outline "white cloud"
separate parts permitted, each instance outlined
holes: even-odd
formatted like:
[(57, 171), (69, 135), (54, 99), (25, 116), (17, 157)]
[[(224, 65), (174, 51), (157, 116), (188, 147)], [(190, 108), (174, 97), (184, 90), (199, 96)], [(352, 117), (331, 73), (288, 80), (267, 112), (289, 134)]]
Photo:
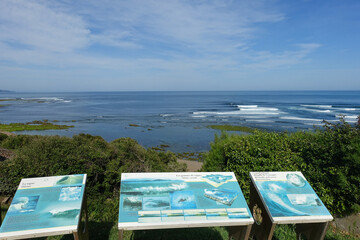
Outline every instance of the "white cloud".
[(239, 46), (243, 46), (250, 37), (252, 37), (256, 29), (254, 25), (258, 23), (280, 21), (284, 18), (282, 14), (273, 9), (266, 1), (191, 1), (169, 0), (164, 1), (154, 0), (135, 0), (131, 1), (86, 1), (86, 4), (80, 4), (79, 9), (79, 14), (82, 14), (90, 19), (94, 26), (105, 32), (110, 28), (114, 34), (118, 30), (121, 35), (124, 31), (128, 33), (128, 38), (135, 42), (146, 46), (150, 43), (161, 43), (169, 46), (183, 48), (189, 48), (194, 51), (202, 50), (206, 52), (221, 51), (219, 52), (229, 51)]
[(67, 52), (88, 46), (89, 41), (88, 37), (89, 32), (84, 21), (78, 16), (68, 14), (59, 9), (48, 6), (43, 2), (27, 0), (2, 0), (0, 3), (0, 41), (13, 46), (47, 51), (54, 52)]
[[(301, 63), (321, 45), (314, 43), (298, 44), (295, 50), (275, 52), (252, 50), (252, 41), (256, 41), (262, 23), (276, 23), (285, 19), (284, 14), (278, 11), (271, 0), (234, 1), (230, 0), (193, 1), (173, 0), (134, 0), (130, 1), (90, 0), (47, 0), (1, 0), (0, 5), (0, 61), (6, 62), (6, 66), (14, 65), (43, 73), (59, 71), (70, 79), (73, 71), (80, 78), (87, 76), (89, 71), (98, 76), (106, 76), (110, 74), (118, 76), (137, 76), (147, 80), (151, 76), (166, 76), (171, 82), (172, 76), (197, 77), (206, 79), (207, 75), (219, 73), (230, 74), (236, 79), (235, 73), (259, 68), (268, 69)], [(58, 81), (54, 75), (48, 78)], [(45, 66), (47, 70), (40, 70)]]

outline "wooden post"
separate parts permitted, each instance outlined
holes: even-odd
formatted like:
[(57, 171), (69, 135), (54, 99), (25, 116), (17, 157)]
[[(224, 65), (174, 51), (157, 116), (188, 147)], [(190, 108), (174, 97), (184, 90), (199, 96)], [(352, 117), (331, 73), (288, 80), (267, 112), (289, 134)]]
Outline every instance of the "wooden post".
[(74, 232), (73, 235), (75, 240), (87, 240), (89, 239), (88, 224), (88, 219), (87, 204), (87, 200), (85, 192), (84, 191), (84, 195), (82, 207), (79, 218), (80, 218), (79, 224), (77, 232)]
[(4, 204), (9, 204), (11, 202), (10, 199), (11, 201), (11, 197), (6, 197), (1, 201), (0, 202), (0, 227), (2, 223), (2, 217), (1, 204), (6, 205)]
[(118, 238), (119, 236), (119, 240), (123, 240), (123, 234), (124, 230), (120, 229), (119, 228), (118, 236), (119, 234)]
[(244, 226), (232, 226), (228, 227), (229, 235), (229, 240), (233, 238), (233, 239), (238, 240), (246, 240), (249, 238), (252, 226), (253, 225), (248, 225)]
[(252, 181), (250, 181), (250, 212), (251, 210), (255, 221), (253, 225), (250, 236), (256, 236), (254, 237), (258, 240), (271, 240), (277, 223), (273, 223), (270, 216), (265, 207)]
[(313, 223), (301, 224), (297, 224), (295, 225), (296, 229), (296, 233), (297, 237), (296, 238), (297, 240), (301, 240), (301, 236), (306, 236), (307, 239), (322, 240), (324, 239), (328, 225), (328, 222), (323, 222), (325, 223)]

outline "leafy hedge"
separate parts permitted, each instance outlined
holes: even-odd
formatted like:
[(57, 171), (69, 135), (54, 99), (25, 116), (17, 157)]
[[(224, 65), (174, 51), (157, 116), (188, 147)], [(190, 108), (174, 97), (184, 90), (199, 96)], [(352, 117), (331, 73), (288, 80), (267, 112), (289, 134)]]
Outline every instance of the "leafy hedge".
[(16, 156), (12, 159), (0, 162), (0, 195), (12, 195), (15, 191), (21, 179), (33, 177), (87, 173), (88, 177), (87, 182), (87, 190), (90, 196), (98, 195), (104, 197), (118, 196), (121, 172), (144, 172), (185, 171), (185, 166), (177, 163), (175, 154), (171, 153), (157, 152), (153, 150), (144, 148), (134, 140), (129, 138), (121, 138), (109, 143), (100, 137), (83, 134), (79, 134), (72, 138), (57, 136), (36, 136), (20, 135), (1, 138), (0, 146), (4, 148), (11, 149), (16, 152)]
[(228, 135), (224, 133), (220, 136), (216, 136), (214, 141), (211, 145), (211, 149), (205, 159), (203, 171), (232, 171), (236, 174), (245, 196), (248, 200), (249, 194), (249, 171), (301, 171), (313, 187), (319, 196), (332, 213), (336, 215), (343, 215), (354, 212), (359, 212), (360, 194), (360, 130), (359, 126), (353, 126), (342, 120), (336, 124), (325, 123), (323, 130), (318, 129), (314, 132), (298, 132), (290, 134), (284, 133), (272, 133), (257, 131), (252, 135)]

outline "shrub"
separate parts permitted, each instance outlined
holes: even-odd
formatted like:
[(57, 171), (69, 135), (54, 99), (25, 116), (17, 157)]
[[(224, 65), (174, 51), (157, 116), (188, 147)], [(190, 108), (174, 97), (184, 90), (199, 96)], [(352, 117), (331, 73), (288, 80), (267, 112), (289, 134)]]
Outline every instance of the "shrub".
[(233, 171), (237, 177), (241, 188), (246, 198), (249, 198), (249, 184), (250, 180), (249, 176), (249, 172), (254, 171), (286, 171), (299, 170), (299, 165), (303, 164), (302, 160), (297, 153), (292, 152), (289, 145), (289, 137), (285, 134), (271, 133), (257, 131), (252, 135), (231, 135), (223, 134), (219, 137), (216, 137), (214, 143), (212, 143), (210, 151), (205, 160), (203, 170), (208, 171)]
[(338, 215), (343, 215), (359, 211), (360, 193), (360, 130), (359, 126), (353, 126), (342, 120), (335, 124), (325, 123), (324, 129), (318, 129), (314, 132), (298, 132), (290, 134), (282, 133), (271, 133), (256, 131), (251, 135), (231, 135), (223, 134), (220, 136), (216, 136), (214, 141), (211, 145), (211, 149), (205, 158), (205, 162), (203, 168), (204, 171), (233, 171), (236, 175), (246, 198), (249, 196), (249, 171), (293, 171), (297, 170), (302, 172), (324, 203), (333, 214)]
[(21, 135), (9, 137), (2, 142), (2, 145), (12, 149), (16, 149), (17, 153), (13, 159), (0, 162), (0, 195), (10, 195), (14, 193), (21, 179), (24, 178), (86, 173), (88, 175), (87, 184), (87, 190), (90, 196), (100, 195), (113, 196), (117, 194), (120, 183), (121, 172), (171, 171), (181, 171), (185, 170), (184, 166), (177, 164), (174, 153), (159, 153), (155, 151), (146, 149), (139, 145), (135, 140), (128, 138), (118, 139), (110, 143), (106, 142), (103, 138), (86, 134), (80, 134), (72, 138), (57, 136), (29, 136)]

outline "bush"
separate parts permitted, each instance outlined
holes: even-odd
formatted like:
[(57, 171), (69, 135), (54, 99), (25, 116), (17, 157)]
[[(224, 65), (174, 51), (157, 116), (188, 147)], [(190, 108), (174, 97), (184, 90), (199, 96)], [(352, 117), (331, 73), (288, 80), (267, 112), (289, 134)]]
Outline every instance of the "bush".
[(288, 135), (285, 134), (271, 133), (256, 131), (253, 135), (228, 135), (224, 133), (219, 137), (216, 137), (214, 143), (211, 144), (211, 149), (205, 159), (203, 170), (206, 171), (231, 171), (235, 173), (245, 197), (248, 199), (250, 188), (249, 184), (250, 180), (249, 176), (249, 172), (254, 171), (289, 171), (298, 170), (303, 163), (302, 159), (298, 155), (298, 154), (291, 151), (289, 144), (290, 144)]
[(80, 134), (72, 138), (57, 136), (31, 136), (21, 135), (9, 137), (2, 142), (2, 146), (16, 150), (16, 155), (13, 159), (0, 162), (0, 195), (12, 195), (15, 191), (21, 179), (26, 178), (56, 175), (78, 174), (85, 173), (88, 175), (87, 184), (87, 190), (90, 196), (100, 195), (108, 197), (118, 195), (121, 173), (126, 172), (169, 171), (185, 171), (184, 166), (177, 164), (174, 153), (161, 153), (145, 149), (134, 140), (129, 138), (118, 139), (110, 143), (106, 142), (102, 137)]
[(9, 136), (5, 134), (0, 132), (0, 142), (1, 142), (7, 138)]
[(360, 130), (359, 126), (353, 126), (347, 123), (343, 119), (335, 124), (325, 123), (323, 130), (318, 129), (314, 132), (298, 132), (290, 134), (282, 133), (270, 133), (257, 131), (252, 135), (228, 135), (223, 133), (221, 136), (216, 136), (214, 141), (211, 145), (211, 149), (205, 158), (205, 162), (203, 168), (204, 171), (233, 171), (236, 175), (246, 198), (249, 196), (249, 172), (254, 171), (293, 171), (297, 170), (302, 172), (327, 207), (334, 215), (344, 215), (359, 211), (360, 193)]
[(360, 198), (360, 177), (359, 173), (360, 167), (360, 163), (359, 159), (360, 153), (360, 130), (358, 126), (352, 126), (342, 120), (336, 124), (332, 124), (325, 122), (324, 130), (318, 130), (312, 134), (311, 132), (303, 133), (299, 132), (291, 135), (292, 141), (292, 150), (298, 152), (306, 164), (302, 169), (304, 174), (324, 203), (329, 208), (333, 214), (342, 215), (356, 211)]

